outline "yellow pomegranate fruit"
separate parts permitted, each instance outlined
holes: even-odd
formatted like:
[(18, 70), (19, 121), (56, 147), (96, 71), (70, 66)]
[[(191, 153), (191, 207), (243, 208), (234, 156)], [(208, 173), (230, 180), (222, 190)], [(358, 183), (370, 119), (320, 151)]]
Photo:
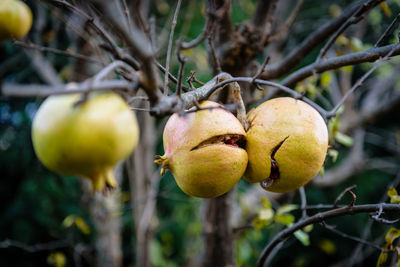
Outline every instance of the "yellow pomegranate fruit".
[(58, 173), (72, 175), (82, 176), (90, 179), (92, 184), (92, 191), (103, 191), (107, 188), (113, 188), (117, 186), (113, 171), (115, 164), (126, 157), (132, 152), (138, 141), (139, 131), (136, 117), (129, 107), (121, 97), (112, 93), (105, 94), (89, 95), (86, 101), (80, 103), (81, 96), (77, 94), (58, 96), (52, 96), (46, 99), (40, 107), (33, 121), (32, 130), (32, 137), (34, 149), (39, 159), (47, 168)]
[(251, 126), (247, 132), (247, 141), (246, 148), (249, 158), (249, 163), (245, 175), (245, 179), (250, 182), (260, 182), (262, 187), (268, 191), (277, 192), (288, 192), (299, 188), (312, 179), (318, 172), (321, 168), (324, 162), (328, 147), (328, 133), (326, 125), (323, 119), (315, 109), (306, 103), (302, 101), (287, 97), (273, 99), (265, 102), (253, 110), (249, 112), (248, 117)]
[(186, 114), (181, 116), (177, 114), (172, 115), (166, 124), (163, 135), (163, 139), (165, 154), (157, 158), (156, 163), (162, 164), (162, 168), (161, 172), (163, 175), (166, 169), (170, 169), (178, 185), (186, 194), (197, 197), (206, 198), (211, 198), (219, 196), (229, 191), (241, 178), (246, 168), (248, 159), (246, 151), (242, 148), (244, 145), (246, 134), (241, 124), (233, 114), (226, 110), (220, 104), (210, 101), (205, 101), (199, 106), (206, 109), (191, 113)]
[(29, 31), (32, 25), (32, 13), (30, 9), (24, 2), (17, 0), (0, 0), (0, 42), (10, 38), (20, 38), (26, 35)]

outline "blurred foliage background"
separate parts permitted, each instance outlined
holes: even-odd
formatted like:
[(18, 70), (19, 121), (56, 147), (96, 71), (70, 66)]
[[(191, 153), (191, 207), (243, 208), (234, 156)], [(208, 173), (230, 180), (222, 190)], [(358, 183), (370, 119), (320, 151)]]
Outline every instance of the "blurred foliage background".
[[(87, 194), (82, 188), (82, 182), (76, 178), (59, 175), (51, 172), (41, 165), (34, 154), (30, 137), (32, 119), (41, 102), (42, 98), (20, 99), (0, 97), (0, 170), (1, 176), (0, 197), (0, 266), (93, 266), (96, 230), (88, 209)], [(186, 196), (176, 185), (171, 173), (167, 173), (160, 181), (157, 191), (156, 217), (153, 221), (155, 233), (151, 243), (151, 261), (154, 266), (190, 266), (200, 253), (202, 232), (199, 211), (201, 200)], [(364, 156), (395, 162), (394, 167), (369, 170), (365, 168), (338, 185), (323, 188), (311, 185), (306, 187), (308, 205), (323, 204), (332, 204), (337, 196), (347, 187), (356, 184), (357, 203), (378, 203), (385, 197), (388, 185), (399, 175), (400, 141), (399, 108), (390, 118), (380, 120), (366, 128)], [(311, 232), (304, 231), (306, 238), (290, 238), (273, 258), (272, 266), (317, 266), (339, 264), (350, 257), (358, 243), (341, 237), (315, 224)], [(300, 205), (299, 194), (291, 193), (277, 201), (271, 200), (272, 206), (261, 204), (263, 200), (259, 199), (255, 217), (259, 224), (237, 233), (235, 244), (235, 258), (237, 266), (254, 266), (262, 249), (271, 237), (288, 224), (293, 218), (281, 218), (284, 223), (263, 221), (264, 217), (257, 215), (259, 211), (274, 209), (290, 204)], [(41, 1), (25, 1), (33, 9), (35, 25), (26, 39), (44, 46), (74, 51), (79, 41), (74, 30), (65, 25), (65, 14)], [(353, 2), (341, 0), (333, 2), (322, 1), (305, 1), (290, 31), (289, 38), (279, 44), (279, 50), (284, 56), (311, 32)], [(46, 83), (32, 57), (32, 50), (13, 45), (12, 40), (0, 44), (0, 82), (28, 83)], [(362, 33), (357, 37), (344, 34), (336, 43), (333, 50), (337, 54), (363, 50), (372, 46), (400, 10), (400, 1), (388, 1), (388, 8), (376, 8), (368, 14), (363, 24)], [(120, 193), (121, 209), (123, 266), (135, 266), (135, 235), (129, 182), (125, 171)], [(191, 40), (201, 32), (204, 22), (204, 1), (183, 1), (175, 36)], [(168, 35), (176, 1), (157, 0), (150, 3), (150, 13), (155, 16), (160, 60), (164, 65)], [(79, 77), (80, 69), (75, 66), (77, 59), (47, 52), (42, 52), (44, 60), (53, 66), (62, 81), (67, 82), (88, 77)], [(185, 78), (194, 70), (199, 80), (206, 81), (212, 77), (204, 44), (183, 53), (189, 59), (185, 69)], [(332, 218), (328, 224), (337, 226), (341, 231), (361, 237), (368, 221), (368, 214)], [(319, 79), (311, 77), (298, 85), (298, 90), (305, 90), (307, 95), (323, 106), (318, 93), (329, 99), (329, 82), (324, 83)], [(329, 156), (326, 165), (326, 171), (346, 160), (354, 140), (350, 136), (331, 142), (338, 154), (336, 163)], [(256, 1), (233, 1), (232, 18), (235, 23), (240, 23), (249, 18), (255, 9)], [(238, 184), (235, 205), (243, 211), (242, 216), (254, 213), (254, 207), (247, 207), (243, 200), (252, 192), (249, 188), (257, 186), (242, 181)], [(371, 63), (364, 63), (351, 68), (343, 69), (331, 74), (340, 76), (339, 72), (347, 71), (353, 82), (371, 67)], [(383, 237), (389, 226), (374, 223), (368, 239), (383, 243)], [(385, 64), (370, 79), (385, 80), (397, 71), (394, 64)], [(362, 261), (355, 266), (375, 266), (379, 250), (365, 250)], [(163, 154), (161, 134), (166, 119), (158, 119), (156, 123), (158, 139), (155, 154)], [(313, 62), (320, 51), (316, 49), (300, 64), (303, 66)], [(179, 66), (177, 60), (173, 56), (171, 72), (177, 74)], [(398, 42), (397, 30), (388, 38), (387, 43)], [(293, 210), (288, 213), (298, 219), (301, 215), (301, 211)], [(94, 63), (87, 76), (93, 75), (99, 66)], [(396, 90), (399, 90), (400, 78), (396, 75)], [(362, 88), (356, 95), (361, 98), (365, 93)], [(294, 1), (287, 1), (289, 5), (294, 5)], [(350, 200), (345, 196), (343, 203)]]

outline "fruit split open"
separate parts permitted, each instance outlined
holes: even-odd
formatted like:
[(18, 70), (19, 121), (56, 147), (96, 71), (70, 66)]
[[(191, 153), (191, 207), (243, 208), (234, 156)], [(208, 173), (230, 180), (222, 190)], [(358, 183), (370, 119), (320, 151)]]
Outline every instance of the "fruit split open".
[(244, 135), (236, 134), (225, 134), (223, 135), (214, 136), (212, 137), (207, 139), (191, 149), (191, 151), (207, 146), (212, 145), (219, 144), (223, 144), (231, 146), (240, 148), (245, 149), (246, 142), (245, 137)]

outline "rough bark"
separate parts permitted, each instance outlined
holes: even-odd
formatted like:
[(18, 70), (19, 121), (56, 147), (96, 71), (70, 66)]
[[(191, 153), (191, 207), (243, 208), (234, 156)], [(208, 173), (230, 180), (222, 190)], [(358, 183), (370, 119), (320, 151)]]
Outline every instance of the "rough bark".
[[(136, 266), (142, 266), (144, 267), (151, 266), (150, 257), (150, 244), (153, 234), (150, 226), (155, 206), (155, 199), (150, 194), (152, 187), (152, 180), (158, 177), (154, 177), (154, 172), (155, 172), (153, 163), (154, 157), (154, 149), (156, 139), (154, 125), (154, 118), (147, 113), (139, 113), (138, 117), (140, 124), (144, 126), (141, 130), (141, 134), (139, 143), (134, 152), (134, 174), (130, 176), (132, 206), (134, 207), (132, 215), (135, 222), (135, 229), (136, 243), (135, 248), (136, 262)], [(150, 195), (151, 199), (148, 199)]]
[(202, 258), (201, 267), (234, 266), (233, 251), (233, 234), (231, 221), (233, 198), (234, 193), (233, 190), (228, 193), (217, 198), (204, 200), (202, 204), (202, 220), (204, 240), (204, 248)]
[[(117, 267), (122, 266), (121, 235), (121, 222), (119, 214), (120, 208), (120, 190), (116, 190), (104, 195), (96, 192), (92, 199), (89, 210), (93, 218), (96, 229), (96, 234), (95, 245), (97, 261), (96, 267)], [(120, 164), (116, 166), (115, 177), (118, 183), (120, 184), (122, 180), (122, 168)]]

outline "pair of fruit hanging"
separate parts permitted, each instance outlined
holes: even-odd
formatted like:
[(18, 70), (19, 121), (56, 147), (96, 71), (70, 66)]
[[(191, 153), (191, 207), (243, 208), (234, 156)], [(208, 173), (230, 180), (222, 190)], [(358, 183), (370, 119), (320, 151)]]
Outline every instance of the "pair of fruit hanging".
[(171, 170), (179, 187), (187, 194), (198, 197), (211, 198), (219, 196), (229, 191), (239, 180), (243, 175), (246, 181), (253, 183), (260, 183), (264, 189), (274, 192), (286, 192), (298, 189), (316, 176), (324, 162), (328, 146), (328, 132), (324, 120), (314, 108), (302, 101), (287, 97), (282, 97), (267, 101), (250, 111), (247, 117), (250, 125), (246, 132), (234, 115), (215, 102), (205, 101), (200, 106), (202, 110), (182, 116), (175, 114), (169, 119), (165, 127), (163, 137), (165, 154), (159, 158), (156, 162), (162, 165), (162, 174), (167, 169)]
[[(200, 106), (202, 110), (183, 115), (173, 114), (165, 126), (163, 137), (165, 153), (155, 161), (162, 165), (162, 175), (167, 168), (172, 172), (179, 187), (188, 195), (204, 198), (211, 198), (219, 196), (231, 190), (243, 175), (248, 182), (259, 182), (267, 190), (277, 192), (285, 192), (297, 189), (312, 179), (323, 165), (328, 143), (328, 133), (324, 121), (317, 111), (304, 102), (290, 98), (277, 98), (267, 101), (249, 112), (248, 117), (250, 128), (246, 131), (234, 115), (215, 102), (205, 101)], [(32, 129), (32, 136), (35, 152), (44, 165), (55, 172), (85, 177), (90, 179), (93, 191), (103, 191), (117, 186), (113, 173), (115, 164), (129, 155), (137, 144), (139, 136), (139, 129), (135, 115), (120, 96), (108, 92), (107, 94), (91, 94), (86, 101), (80, 101), (82, 96), (76, 94), (50, 97), (43, 102), (34, 119)]]

